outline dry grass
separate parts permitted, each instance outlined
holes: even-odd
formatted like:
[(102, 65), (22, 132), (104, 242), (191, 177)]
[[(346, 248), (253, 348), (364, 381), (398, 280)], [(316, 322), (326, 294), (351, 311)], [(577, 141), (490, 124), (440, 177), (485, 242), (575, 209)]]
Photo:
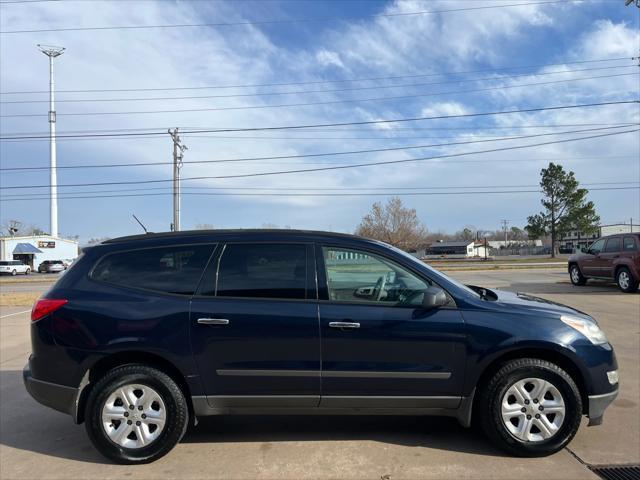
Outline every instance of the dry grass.
[(22, 306), (31, 307), (35, 301), (42, 293), (36, 292), (12, 292), (10, 293), (0, 293), (0, 306)]

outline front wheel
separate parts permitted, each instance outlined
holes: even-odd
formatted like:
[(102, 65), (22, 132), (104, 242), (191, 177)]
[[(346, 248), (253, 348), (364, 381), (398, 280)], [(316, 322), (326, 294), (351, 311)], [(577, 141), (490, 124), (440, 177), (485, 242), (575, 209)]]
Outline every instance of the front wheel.
[(570, 278), (572, 284), (578, 286), (582, 286), (586, 284), (587, 279), (583, 275), (577, 265), (572, 265), (570, 268), (569, 272)]
[(151, 462), (167, 454), (181, 439), (187, 429), (188, 419), (188, 408), (184, 395), (173, 379), (161, 371), (144, 365), (127, 365), (110, 370), (92, 389), (87, 400), (85, 425), (89, 437), (96, 448), (105, 456), (120, 464), (138, 464)]
[(580, 393), (573, 379), (563, 370), (555, 364), (539, 359), (526, 358), (507, 362), (496, 372), (480, 392), (478, 414), (484, 431), (498, 446), (512, 454), (525, 457), (545, 456), (556, 452), (565, 447), (575, 435), (579, 427), (582, 413), (582, 403)]
[(621, 291), (626, 293), (630, 293), (635, 292), (638, 288), (639, 282), (633, 278), (632, 274), (627, 267), (620, 267), (616, 273), (616, 282)]
[(16, 276), (17, 275), (17, 271), (15, 269), (13, 270), (12, 270), (11, 274), (12, 276)]

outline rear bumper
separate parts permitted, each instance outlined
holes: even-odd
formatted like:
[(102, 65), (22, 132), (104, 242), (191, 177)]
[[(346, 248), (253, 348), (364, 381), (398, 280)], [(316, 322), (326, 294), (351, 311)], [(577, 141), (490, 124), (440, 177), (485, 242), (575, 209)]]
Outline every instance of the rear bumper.
[(27, 392), (38, 402), (56, 410), (70, 415), (76, 419), (77, 405), (80, 390), (77, 388), (61, 385), (40, 380), (33, 378), (29, 362), (23, 369), (23, 379)]
[(617, 390), (604, 394), (588, 396), (589, 404), (589, 426), (601, 425), (603, 421), (604, 410), (614, 401), (618, 394), (618, 388)]

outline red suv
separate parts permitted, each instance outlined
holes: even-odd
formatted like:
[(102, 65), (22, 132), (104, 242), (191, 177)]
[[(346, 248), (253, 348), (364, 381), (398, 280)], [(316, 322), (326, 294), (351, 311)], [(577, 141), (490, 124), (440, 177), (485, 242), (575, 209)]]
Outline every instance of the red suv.
[(621, 290), (627, 293), (631, 293), (637, 290), (640, 280), (640, 233), (631, 233), (627, 234), (618, 234), (601, 238), (592, 243), (586, 252), (573, 255), (569, 258), (568, 269), (571, 282), (575, 285), (581, 286), (586, 284), (587, 278), (614, 279)]

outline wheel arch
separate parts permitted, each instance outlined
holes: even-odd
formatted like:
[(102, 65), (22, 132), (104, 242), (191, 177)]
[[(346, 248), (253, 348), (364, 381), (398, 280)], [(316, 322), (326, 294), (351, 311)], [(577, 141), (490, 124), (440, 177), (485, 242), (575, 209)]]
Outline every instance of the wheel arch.
[(90, 392), (93, 387), (101, 377), (114, 368), (125, 365), (136, 364), (141, 364), (156, 368), (169, 376), (174, 380), (181, 390), (187, 402), (190, 418), (195, 419), (190, 389), (184, 376), (176, 366), (168, 360), (159, 355), (143, 351), (123, 351), (111, 354), (100, 359), (85, 373), (86, 386), (80, 390), (77, 402), (76, 416), (75, 420), (77, 424), (84, 421), (86, 402)]
[[(476, 382), (476, 389), (480, 389), (500, 367), (509, 361), (524, 358), (533, 358), (550, 362), (555, 364), (568, 373), (577, 385), (581, 397), (583, 414), (588, 414), (588, 387), (583, 373), (573, 359), (568, 355), (555, 349), (540, 347), (524, 347), (511, 350), (500, 355), (489, 362), (482, 371)], [(472, 417), (476, 408), (479, 395), (475, 394), (472, 409)]]

